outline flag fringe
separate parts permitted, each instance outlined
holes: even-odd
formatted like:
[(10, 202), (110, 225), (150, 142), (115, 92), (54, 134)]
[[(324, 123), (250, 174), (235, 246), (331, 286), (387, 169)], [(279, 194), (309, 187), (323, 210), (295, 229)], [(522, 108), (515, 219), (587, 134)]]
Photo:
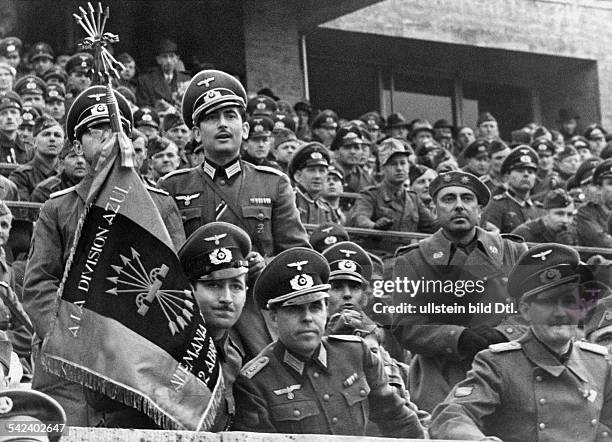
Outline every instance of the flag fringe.
[[(56, 359), (43, 353), (41, 358), (44, 368), (51, 373), (84, 386), (102, 394), (129, 407), (134, 408), (144, 413), (163, 429), (170, 430), (194, 430), (185, 427), (162, 411), (146, 398), (122, 386), (115, 384), (111, 380), (105, 379), (81, 367), (76, 366), (66, 361)], [(212, 427), (223, 398), (224, 382), (220, 373), (217, 384), (211, 393), (211, 399), (206, 411), (206, 415), (202, 421), (200, 427), (197, 431), (209, 431)]]

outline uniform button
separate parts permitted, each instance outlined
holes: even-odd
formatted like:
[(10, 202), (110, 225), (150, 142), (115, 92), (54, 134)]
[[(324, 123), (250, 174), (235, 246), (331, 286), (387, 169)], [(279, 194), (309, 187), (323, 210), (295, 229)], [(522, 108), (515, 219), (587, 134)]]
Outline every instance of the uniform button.
[(365, 390), (361, 389), (360, 391), (360, 395), (363, 397), (365, 397), (367, 394)]
[(508, 280), (508, 278), (506, 277), (502, 277), (501, 280), (503, 284), (507, 284)]
[(540, 400), (539, 398), (539, 403), (542, 405), (546, 404), (546, 402), (547, 402), (545, 398), (541, 398)]
[(448, 347), (446, 348), (446, 352), (450, 354), (454, 352), (453, 351), (452, 348)]
[(330, 397), (330, 395), (328, 394), (324, 394), (323, 396), (323, 400), (325, 401), (329, 401)]
[(488, 279), (488, 278), (489, 277), (485, 276), (481, 279), (486, 282)]
[(319, 374), (318, 372), (314, 372), (313, 375), (314, 378), (317, 379), (319, 378)]
[(226, 184), (226, 180), (222, 179), (219, 181), (219, 184), (224, 185)]
[(258, 219), (261, 220), (265, 219), (264, 218), (264, 215), (261, 211), (258, 215)]
[(591, 425), (596, 426), (598, 424), (598, 420), (596, 419), (592, 419), (591, 421)]
[(452, 330), (449, 332), (450, 336), (454, 336), (456, 333), (456, 331), (454, 330)]
[(297, 409), (296, 408), (293, 412), (293, 415), (297, 417), (299, 417), (301, 414), (301, 412)]
[(508, 303), (509, 303), (513, 301), (513, 299), (509, 297), (504, 300)]
[(542, 376), (539, 376), (539, 375), (535, 377), (536, 382), (542, 382)]
[(608, 437), (609, 433), (607, 431), (603, 431), (602, 434), (603, 437)]
[(332, 419), (332, 423), (335, 424), (338, 422), (338, 418), (337, 417), (333, 417)]
[(544, 423), (540, 423), (539, 425), (539, 429), (542, 430), (543, 430), (547, 427), (546, 426)]
[(513, 333), (514, 331), (515, 330), (511, 327), (507, 327), (506, 330), (507, 333)]

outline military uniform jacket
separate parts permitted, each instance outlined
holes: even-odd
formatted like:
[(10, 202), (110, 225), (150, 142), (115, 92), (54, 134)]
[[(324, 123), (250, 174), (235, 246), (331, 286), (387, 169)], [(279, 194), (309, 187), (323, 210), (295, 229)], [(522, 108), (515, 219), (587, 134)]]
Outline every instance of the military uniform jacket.
[(569, 245), (578, 245), (576, 227), (572, 225), (565, 231), (557, 233), (547, 228), (541, 218), (538, 219), (525, 222), (512, 231), (511, 233), (522, 237), (526, 242), (549, 243), (557, 243)]
[(224, 383), (223, 402), (218, 410), (214, 423), (210, 431), (214, 432), (223, 431), (228, 431), (236, 412), (233, 388), (235, 381), (239, 374), (243, 364), (243, 354), (241, 350), (228, 333), (217, 343), (217, 353), (220, 358)]
[(412, 438), (423, 438), (423, 432), (415, 413), (405, 405), (404, 399), (390, 386), (381, 360), (370, 351), (362, 339), (354, 336), (325, 336), (319, 349), (311, 359), (304, 362), (292, 354), (278, 341), (269, 345), (252, 361), (243, 367), (234, 387), (237, 411), (234, 430), (274, 433), (323, 434), (364, 436), (368, 419), (381, 424), (380, 428), (385, 436)]
[(171, 172), (159, 181), (158, 185), (174, 197), (180, 212), (187, 237), (199, 227), (213, 221), (226, 221), (243, 229), (250, 235), (253, 245), (253, 249), (265, 256), (275, 255), (289, 248), (298, 246), (309, 247), (308, 238), (295, 205), (295, 197), (287, 176), (281, 172), (267, 167), (252, 165), (243, 161), (239, 161), (241, 171), (230, 178), (215, 176), (214, 181), (204, 170), (204, 163), (198, 167)]
[(14, 163), (21, 164), (25, 164), (33, 158), (33, 150), (28, 148), (23, 141), (19, 134), (16, 136), (15, 140), (11, 140), (3, 131), (0, 131), (0, 162)]
[(499, 228), (501, 233), (509, 233), (521, 224), (529, 220), (535, 219), (542, 215), (541, 209), (530, 199), (525, 201), (521, 201), (514, 197), (508, 189), (503, 193), (493, 197), (483, 212), (483, 223), (490, 222)]
[(302, 223), (307, 224), (320, 224), (326, 222), (331, 222), (338, 223), (339, 221), (338, 217), (327, 201), (326, 201), (321, 198), (313, 199), (297, 184), (295, 191), (296, 205), (298, 209)]
[[(23, 289), (23, 305), (31, 319), (38, 339), (35, 343), (37, 348), (50, 329), (57, 307), (57, 292), (74, 239), (77, 223), (85, 208), (85, 203), (93, 177), (87, 176), (78, 185), (56, 193), (42, 206), (39, 218), (36, 222), (30, 247), (30, 254), (26, 265)], [(43, 370), (36, 370), (33, 381), (33, 387), (50, 395), (57, 399), (67, 412), (69, 425), (88, 426), (98, 424), (97, 417), (88, 414), (82, 386), (59, 378)], [(167, 228), (176, 250), (185, 242), (185, 237), (178, 211), (174, 202), (168, 195), (158, 189), (148, 188), (150, 195), (159, 211), (163, 221)]]
[[(470, 254), (461, 259), (456, 251), (451, 260), (451, 243), (444, 235), (441, 229), (430, 237), (422, 240), (416, 245), (406, 246), (405, 253), (397, 257), (392, 279), (401, 278), (410, 280), (441, 281), (481, 281), (485, 289), (480, 293), (448, 293), (432, 291), (418, 293), (412, 298), (407, 293), (394, 293), (394, 305), (406, 302), (416, 306), (466, 304), (470, 303), (491, 304), (497, 303), (512, 304), (507, 291), (507, 276), (522, 252), (526, 250), (526, 245), (503, 238), (498, 234), (487, 232), (477, 227), (477, 245)], [(463, 379), (472, 362), (459, 353), (458, 345), (459, 337), (465, 328), (483, 325), (494, 327), (508, 339), (516, 339), (526, 331), (525, 323), (518, 316), (504, 313), (470, 314), (451, 315), (418, 312), (414, 314), (399, 314), (394, 317), (394, 334), (402, 345), (414, 354), (411, 364), (410, 387), (413, 401), (421, 408), (429, 411), (444, 399), (454, 384)]]
[(548, 172), (539, 170), (536, 175), (536, 180), (534, 188), (532, 190), (532, 198), (537, 201), (544, 200), (548, 191), (559, 188), (564, 186), (565, 182), (561, 178), (557, 172), (552, 170)]
[(578, 231), (578, 244), (582, 246), (599, 247), (609, 248), (612, 247), (612, 235), (608, 232), (607, 225), (607, 221), (611, 212), (600, 203), (589, 201), (578, 209), (576, 216), (576, 224), (579, 226)]
[(376, 184), (374, 177), (366, 172), (362, 166), (346, 166), (334, 160), (333, 165), (344, 175), (344, 191), (358, 193), (365, 189), (365, 188)]
[(51, 166), (39, 157), (35, 156), (32, 160), (16, 169), (11, 173), (9, 178), (15, 183), (18, 189), (21, 201), (30, 201), (31, 194), (37, 185), (44, 180), (57, 174), (58, 162), (55, 166)]
[(0, 200), (7, 201), (19, 201), (19, 193), (17, 187), (15, 183), (4, 176), (0, 174)]
[(43, 203), (48, 200), (51, 194), (68, 188), (73, 186), (76, 184), (68, 179), (68, 178), (63, 171), (62, 173), (52, 176), (40, 182), (34, 189), (31, 194), (30, 201), (35, 202)]
[(493, 345), (478, 354), (466, 379), (454, 387), (446, 399), (434, 412), (430, 433), (432, 438), (447, 439), (482, 440), (486, 436), (497, 437), (506, 442), (518, 442), (533, 441), (548, 442), (569, 441), (576, 442), (612, 440), (612, 391), (611, 368), (605, 347), (585, 342), (574, 342), (568, 360), (563, 364), (530, 332), (517, 341)]
[(506, 186), (503, 180), (494, 177), (489, 174), (482, 175), (480, 179), (489, 189), (492, 195), (496, 195), (504, 193), (506, 190)]

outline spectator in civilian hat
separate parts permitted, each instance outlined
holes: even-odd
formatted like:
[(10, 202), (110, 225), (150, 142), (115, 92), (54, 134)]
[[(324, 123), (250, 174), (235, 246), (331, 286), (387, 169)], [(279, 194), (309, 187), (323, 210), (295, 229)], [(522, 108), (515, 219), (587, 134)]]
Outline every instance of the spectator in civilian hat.
[(400, 113), (393, 113), (388, 116), (386, 125), (385, 129), (388, 136), (394, 138), (402, 139), (407, 141), (410, 130), (410, 125), (403, 115)]

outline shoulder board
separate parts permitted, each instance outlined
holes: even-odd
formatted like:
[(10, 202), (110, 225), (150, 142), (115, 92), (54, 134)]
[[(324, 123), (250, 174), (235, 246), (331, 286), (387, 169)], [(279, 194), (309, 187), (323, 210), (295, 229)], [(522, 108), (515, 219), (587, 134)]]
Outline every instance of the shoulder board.
[(363, 187), (365, 188), (361, 189), (361, 192), (364, 192), (374, 190), (379, 186), (375, 185), (370, 185), (372, 186)]
[(241, 369), (240, 373), (247, 378), (250, 379), (254, 376), (269, 363), (269, 358), (266, 356), (261, 356), (253, 360), (248, 363)]
[(519, 235), (514, 234), (510, 233), (504, 233), (500, 236), (504, 239), (506, 239), (515, 242), (523, 243), (525, 242), (524, 238)]
[(57, 177), (51, 177), (54, 179), (49, 180), (49, 188), (50, 190), (55, 188), (59, 185), (61, 184), (61, 179)]
[(190, 171), (192, 169), (188, 168), (184, 168), (186, 169), (179, 169), (168, 173), (161, 179), (164, 180), (165, 180), (170, 177), (186, 173)]
[(355, 335), (327, 335), (328, 339), (335, 340), (343, 341), (356, 342), (361, 342), (364, 340), (360, 337)]
[(259, 165), (252, 165), (255, 169), (261, 171), (273, 174), (280, 176), (284, 175), (284, 173), (277, 169), (272, 167)]
[(54, 192), (50, 194), (50, 199), (52, 199), (71, 192), (74, 190), (76, 186), (71, 186), (71, 187), (55, 192)]
[(170, 196), (169, 195), (169, 193), (165, 191), (165, 190), (150, 186), (145, 183), (144, 185), (147, 190), (157, 193)]
[(540, 201), (534, 201), (533, 203), (535, 207), (542, 208), (544, 207), (543, 203)]
[(495, 201), (501, 200), (506, 198), (506, 195), (502, 193), (503, 194), (500, 194), (493, 196), (493, 200), (497, 200)]
[(585, 341), (575, 341), (574, 344), (578, 347), (584, 350), (599, 354), (604, 356), (608, 356), (608, 351), (606, 347), (596, 344)]
[(415, 243), (403, 246), (402, 246), (396, 249), (394, 256), (395, 257), (397, 257), (413, 249), (415, 249), (419, 247), (419, 243)]
[(491, 345), (487, 348), (492, 352), (495, 353), (499, 353), (508, 351), (521, 349), (522, 347), (521, 343), (517, 341), (509, 341)]

